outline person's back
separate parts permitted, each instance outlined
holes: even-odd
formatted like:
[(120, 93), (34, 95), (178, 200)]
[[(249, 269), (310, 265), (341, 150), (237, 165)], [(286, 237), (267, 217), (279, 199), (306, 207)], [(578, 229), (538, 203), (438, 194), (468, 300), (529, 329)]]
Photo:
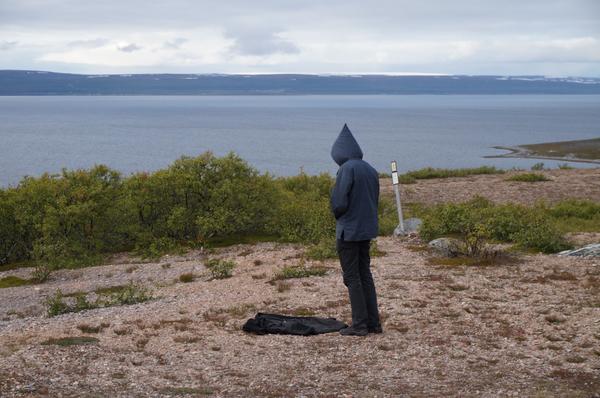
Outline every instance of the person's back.
[(378, 217), (377, 217), (379, 194), (379, 183), (377, 171), (367, 162), (361, 159), (350, 159), (341, 166), (339, 172), (343, 174), (348, 173), (352, 175), (352, 186), (348, 194), (348, 202), (347, 209), (337, 220), (336, 237), (348, 241), (358, 241), (376, 238), (378, 231)]
[(331, 156), (340, 167), (337, 173), (336, 182), (331, 195), (331, 208), (336, 220), (336, 247), (343, 272), (343, 280), (348, 289), (352, 308), (352, 326), (339, 332), (345, 335), (365, 335), (369, 332), (382, 333), (378, 312), (375, 286), (371, 275), (369, 249), (371, 239), (376, 238), (378, 234), (378, 219), (377, 215), (379, 194), (378, 172), (364, 160), (362, 150), (345, 124), (332, 148)]

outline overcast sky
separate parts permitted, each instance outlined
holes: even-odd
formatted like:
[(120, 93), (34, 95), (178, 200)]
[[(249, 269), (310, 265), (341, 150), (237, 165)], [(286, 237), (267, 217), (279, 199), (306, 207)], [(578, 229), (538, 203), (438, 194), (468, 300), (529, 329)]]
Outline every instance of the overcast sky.
[(196, 73), (407, 73), (486, 74), (538, 74), (556, 76), (600, 76), (600, 0), (594, 0), (370, 0), (221, 0), (217, 1), (187, 0), (154, 1), (149, 0), (0, 0), (0, 69), (25, 69), (93, 73), (185, 72)]

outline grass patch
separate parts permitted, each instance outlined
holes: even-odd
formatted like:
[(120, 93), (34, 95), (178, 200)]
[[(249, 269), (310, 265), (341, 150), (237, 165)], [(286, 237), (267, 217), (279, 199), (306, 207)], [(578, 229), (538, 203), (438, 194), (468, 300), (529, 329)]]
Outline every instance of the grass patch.
[(540, 156), (559, 157), (564, 157), (573, 156), (582, 159), (588, 159), (595, 160), (600, 159), (600, 138), (593, 139), (554, 142), (535, 144), (521, 145), (521, 147), (527, 149), (532, 154)]
[(316, 315), (316, 312), (308, 308), (302, 307), (303, 308), (298, 308), (292, 311), (292, 315), (297, 316), (312, 316)]
[(430, 248), (426, 245), (416, 245), (412, 244), (414, 245), (407, 245), (406, 248), (411, 251), (420, 253), (425, 252), (429, 252)]
[(77, 329), (84, 333), (98, 333), (102, 332), (102, 330), (110, 326), (110, 324), (106, 323), (102, 323), (98, 325), (81, 324), (77, 325)]
[(207, 387), (196, 388), (194, 387), (173, 387), (169, 386), (169, 387), (160, 388), (158, 392), (162, 395), (175, 396), (183, 396), (191, 395), (193, 396), (204, 395), (206, 396), (211, 395), (215, 392), (213, 390)]
[(78, 336), (76, 337), (51, 338), (41, 343), (43, 345), (52, 345), (67, 346), (80, 345), (97, 344), (100, 340), (94, 337), (84, 336)]
[(254, 244), (264, 242), (276, 242), (281, 241), (279, 237), (275, 235), (249, 235), (235, 235), (223, 237), (214, 237), (207, 241), (207, 247), (218, 248), (227, 247), (239, 244)]
[(61, 314), (105, 307), (136, 304), (150, 300), (153, 298), (150, 290), (144, 287), (131, 283), (113, 290), (116, 287), (107, 288), (111, 293), (99, 293), (97, 298), (93, 301), (88, 301), (86, 294), (76, 294), (74, 303), (66, 300), (60, 289), (58, 289), (53, 296), (48, 297), (45, 303), (48, 316), (53, 317)]
[(279, 280), (276, 284), (277, 290), (279, 293), (283, 293), (287, 291), (291, 290), (291, 284), (288, 282), (284, 282), (286, 281)]
[(327, 273), (328, 269), (327, 267), (319, 266), (307, 266), (303, 264), (292, 266), (287, 266), (282, 269), (274, 276), (273, 281), (298, 278), (302, 278), (314, 276), (323, 276)]
[(503, 174), (505, 171), (492, 166), (482, 166), (475, 168), (461, 168), (455, 169), (435, 168), (429, 167), (417, 170), (410, 171), (401, 175), (400, 176), (400, 182), (405, 184), (408, 183), (413, 183), (419, 179), (432, 179), (458, 177), (466, 177), (476, 175)]
[(109, 295), (115, 293), (119, 293), (126, 289), (128, 285), (113, 285), (115, 286), (104, 287), (98, 288), (94, 290), (95, 293), (99, 295)]
[(183, 283), (189, 283), (194, 281), (195, 280), (195, 276), (194, 274), (190, 272), (191, 273), (185, 273), (180, 275), (179, 277), (179, 281)]
[(213, 279), (223, 279), (228, 278), (232, 276), (233, 269), (236, 267), (236, 263), (234, 261), (221, 259), (210, 259), (204, 264), (209, 270)]
[(506, 179), (506, 181), (517, 182), (536, 182), (551, 181), (551, 179), (550, 179), (544, 175), (539, 173), (523, 173), (521, 174), (517, 174), (510, 177)]
[(0, 288), (6, 288), (23, 286), (32, 284), (33, 282), (32, 281), (28, 279), (24, 279), (16, 276), (7, 276), (0, 279)]
[(201, 338), (196, 336), (175, 336), (173, 339), (173, 341), (179, 343), (188, 344), (195, 343), (201, 341)]

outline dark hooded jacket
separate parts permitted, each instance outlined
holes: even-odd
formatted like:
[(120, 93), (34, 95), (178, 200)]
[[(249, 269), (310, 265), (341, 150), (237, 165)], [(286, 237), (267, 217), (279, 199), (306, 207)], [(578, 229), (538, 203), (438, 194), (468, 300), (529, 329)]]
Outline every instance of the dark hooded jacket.
[(340, 166), (337, 173), (336, 182), (331, 195), (331, 208), (336, 220), (336, 238), (351, 241), (369, 240), (378, 237), (378, 219), (377, 215), (379, 194), (379, 180), (377, 171), (370, 165), (362, 159), (363, 155), (362, 151), (349, 129), (345, 124), (331, 150), (331, 155), (334, 161)]

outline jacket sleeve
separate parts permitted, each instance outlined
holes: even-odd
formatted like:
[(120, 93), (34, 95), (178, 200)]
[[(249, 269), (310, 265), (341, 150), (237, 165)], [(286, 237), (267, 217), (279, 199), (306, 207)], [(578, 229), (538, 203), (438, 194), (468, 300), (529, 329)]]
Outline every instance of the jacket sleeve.
[(336, 219), (340, 218), (348, 209), (349, 203), (349, 194), (353, 185), (353, 169), (341, 167), (337, 173), (335, 185), (333, 188), (331, 196), (331, 209)]

